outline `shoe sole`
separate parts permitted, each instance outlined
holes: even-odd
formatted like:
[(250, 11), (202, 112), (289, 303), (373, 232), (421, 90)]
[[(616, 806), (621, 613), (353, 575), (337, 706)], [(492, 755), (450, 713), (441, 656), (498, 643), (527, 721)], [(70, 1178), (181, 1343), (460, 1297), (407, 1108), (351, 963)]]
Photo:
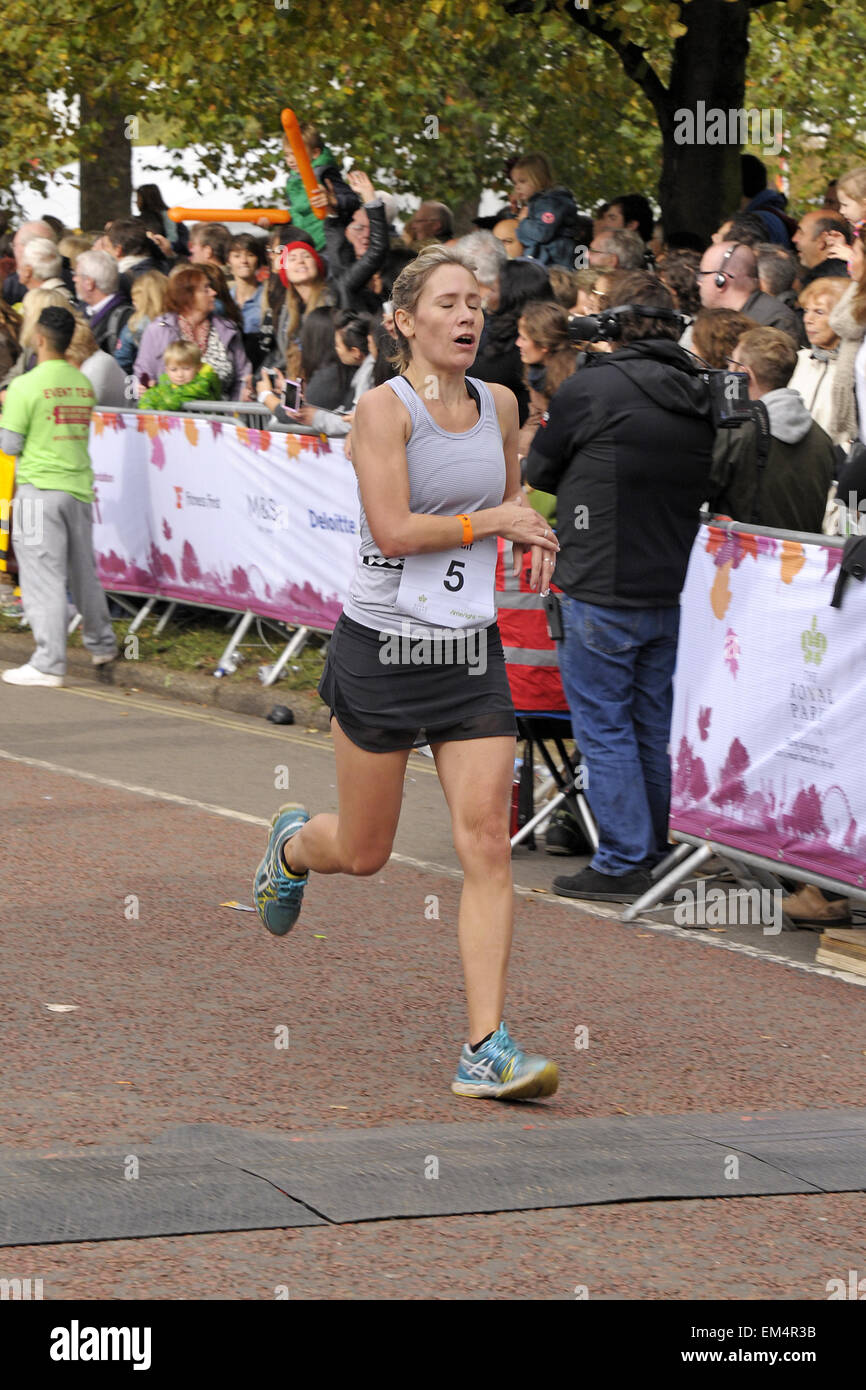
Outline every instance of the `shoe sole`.
[(503, 1099), (513, 1100), (538, 1098), (552, 1095), (558, 1090), (559, 1076), (557, 1064), (550, 1062), (541, 1071), (527, 1078), (502, 1085), (495, 1085), (488, 1083), (476, 1084), (453, 1081), (450, 1088), (455, 1095), (466, 1098)]
[(649, 891), (652, 885), (648, 884), (646, 888), (637, 893), (610, 893), (577, 891), (555, 887), (551, 890), (557, 895), (588, 902), (596, 901), (618, 903), (632, 903), (637, 901)]
[(578, 846), (570, 848), (554, 845), (545, 845), (545, 851), (547, 854), (571, 857), (579, 856), (584, 851)]

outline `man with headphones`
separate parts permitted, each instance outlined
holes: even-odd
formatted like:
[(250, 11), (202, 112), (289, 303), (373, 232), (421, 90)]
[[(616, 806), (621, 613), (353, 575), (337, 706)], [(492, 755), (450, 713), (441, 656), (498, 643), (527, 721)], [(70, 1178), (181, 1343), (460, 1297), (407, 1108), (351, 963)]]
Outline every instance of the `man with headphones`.
[(599, 830), (599, 847), (587, 869), (554, 880), (555, 892), (577, 899), (630, 902), (648, 889), (650, 869), (666, 854), (671, 776), (668, 748), (681, 589), (709, 482), (714, 436), (708, 387), (695, 363), (678, 344), (683, 322), (662, 282), (638, 270), (617, 278), (617, 304), (599, 317), (598, 330), (612, 344), (610, 353), (592, 353), (554, 396), (526, 460), (525, 477), (531, 486), (556, 494), (559, 550), (553, 581), (561, 590), (562, 634), (557, 654), (575, 736), (587, 771), (587, 795)]
[(741, 312), (754, 321), (756, 325), (774, 327), (790, 335), (797, 347), (803, 345), (803, 331), (797, 314), (780, 300), (761, 291), (758, 282), (757, 259), (752, 248), (736, 242), (722, 242), (710, 246), (704, 254), (697, 274), (702, 306), (706, 308), (726, 308)]

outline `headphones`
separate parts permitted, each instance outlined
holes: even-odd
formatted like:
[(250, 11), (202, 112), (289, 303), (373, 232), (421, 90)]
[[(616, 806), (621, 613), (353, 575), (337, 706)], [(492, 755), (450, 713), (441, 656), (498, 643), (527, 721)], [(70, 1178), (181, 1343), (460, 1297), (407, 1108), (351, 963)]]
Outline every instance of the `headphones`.
[(724, 272), (724, 268), (729, 258), (733, 255), (737, 248), (737, 244), (734, 244), (726, 251), (718, 269), (713, 278), (715, 286), (721, 289), (725, 288), (726, 282), (728, 275)]

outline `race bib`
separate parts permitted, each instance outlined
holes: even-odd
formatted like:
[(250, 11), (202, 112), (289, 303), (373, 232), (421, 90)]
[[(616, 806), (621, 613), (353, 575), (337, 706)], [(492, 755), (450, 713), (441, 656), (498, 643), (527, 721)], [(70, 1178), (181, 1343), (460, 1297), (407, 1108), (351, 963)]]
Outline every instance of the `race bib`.
[(452, 629), (486, 626), (495, 618), (495, 572), (497, 557), (497, 539), (492, 536), (447, 551), (412, 555), (405, 557), (396, 608), (419, 622)]

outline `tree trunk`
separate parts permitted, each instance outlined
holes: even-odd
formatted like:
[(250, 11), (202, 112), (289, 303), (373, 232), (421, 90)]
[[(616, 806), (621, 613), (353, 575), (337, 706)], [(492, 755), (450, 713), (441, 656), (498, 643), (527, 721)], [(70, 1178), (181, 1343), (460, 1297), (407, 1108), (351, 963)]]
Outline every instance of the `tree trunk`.
[(455, 234), (460, 236), (477, 230), (472, 220), (478, 213), (480, 199), (477, 193), (468, 197), (459, 200), (451, 205), (454, 218)]
[(132, 195), (131, 150), (136, 118), (128, 115), (122, 105), (122, 97), (105, 97), (92, 101), (82, 94), (79, 140), (81, 201), (80, 210), (80, 225), (83, 230), (102, 230), (108, 221), (130, 215)]
[[(709, 144), (698, 141), (707, 133), (706, 117), (713, 110), (740, 111), (744, 103), (749, 13), (742, 0), (691, 0), (682, 13), (689, 32), (676, 41), (670, 78), (664, 100), (655, 104), (663, 139), (663, 163), (659, 191), (663, 226), (667, 234), (692, 230), (707, 239), (727, 215), (739, 209), (741, 192), (739, 161), (740, 144), (735, 134), (733, 143)], [(688, 132), (684, 117), (677, 118), (677, 112), (693, 112), (695, 126), (692, 141), (682, 139)]]

